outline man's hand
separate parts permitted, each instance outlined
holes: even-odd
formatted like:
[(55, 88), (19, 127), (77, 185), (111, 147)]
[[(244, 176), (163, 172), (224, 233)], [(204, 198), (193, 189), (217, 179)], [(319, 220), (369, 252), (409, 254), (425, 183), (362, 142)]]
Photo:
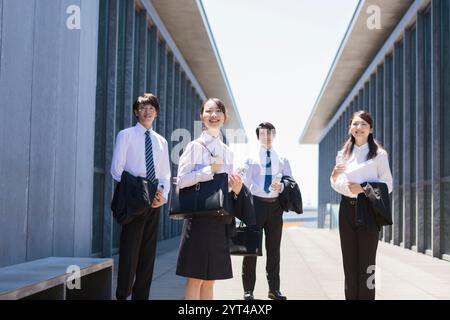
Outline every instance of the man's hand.
[(359, 185), (361, 184), (353, 183), (349, 183), (348, 185), (350, 190), (353, 194), (358, 195), (360, 193), (364, 193), (364, 189)]
[(272, 181), (271, 187), (273, 190), (279, 193), (281, 193), (282, 186), (281, 182), (278, 182), (274, 181), (273, 183)]
[(231, 174), (227, 177), (229, 177), (228, 181), (231, 187), (233, 192), (237, 195), (239, 194), (242, 188), (243, 184), (242, 178), (239, 175), (235, 174)]
[(167, 203), (167, 201), (163, 196), (163, 195), (162, 191), (158, 190), (156, 191), (155, 197), (152, 203), (152, 208), (157, 208)]

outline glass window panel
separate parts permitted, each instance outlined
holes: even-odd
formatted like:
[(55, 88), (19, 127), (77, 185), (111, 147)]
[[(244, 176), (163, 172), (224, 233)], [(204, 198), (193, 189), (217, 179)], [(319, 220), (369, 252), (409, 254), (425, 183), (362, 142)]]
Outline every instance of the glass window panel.
[(134, 31), (134, 49), (133, 55), (134, 53), (133, 64), (133, 98), (132, 96), (133, 101), (141, 94), (139, 91), (139, 63), (140, 63), (139, 59), (140, 41), (139, 42), (140, 36), (140, 25), (142, 17), (141, 16), (138, 12), (135, 12)]
[(417, 219), (416, 208), (416, 189), (414, 185), (411, 189), (411, 245), (417, 245), (416, 240), (416, 223)]
[(385, 147), (389, 154), (389, 162), (392, 167), (392, 148), (391, 150), (392, 144), (392, 101), (393, 94), (392, 79), (393, 71), (392, 56), (390, 55), (386, 57), (385, 82), (385, 97), (384, 110), (385, 122), (384, 141)]
[(425, 231), (425, 245), (426, 249), (431, 249), (432, 243), (431, 235), (432, 221), (431, 209), (432, 204), (431, 197), (431, 187), (429, 183), (431, 179), (431, 163), (432, 141), (431, 128), (432, 124), (431, 111), (432, 97), (431, 88), (432, 76), (431, 53), (432, 53), (431, 46), (431, 10), (428, 10), (424, 17), (424, 52), (424, 84), (425, 90), (424, 94), (425, 98), (425, 110), (424, 114), (425, 128), (424, 127), (425, 141), (424, 145), (425, 153), (425, 180), (427, 184), (425, 187)]
[(377, 92), (376, 119), (375, 128), (376, 126), (375, 134), (375, 138), (377, 139), (384, 145), (383, 129), (384, 123), (384, 118), (383, 120), (384, 113), (383, 102), (384, 104), (383, 97), (384, 93), (383, 89), (384, 85), (384, 70), (383, 66), (379, 66), (377, 74), (378, 74), (377, 81)]
[(121, 1), (119, 5), (118, 38), (117, 68), (116, 102), (116, 121), (115, 130), (116, 136), (119, 131), (123, 129), (124, 125), (124, 108), (125, 100), (124, 96), (125, 84), (125, 56), (126, 44), (125, 46), (126, 38), (126, 16), (127, 12), (126, 7), (127, 5), (125, 1)]
[(443, 73), (443, 90), (441, 90), (443, 97), (442, 114), (443, 112), (442, 127), (441, 147), (442, 175), (448, 179), (442, 185), (442, 203), (443, 213), (442, 211), (444, 226), (444, 247), (443, 251), (447, 254), (450, 254), (450, 179), (450, 126), (450, 1), (441, 1), (442, 13), (441, 20), (443, 24), (442, 40)]
[(98, 43), (98, 54), (97, 75), (96, 98), (95, 125), (95, 141), (94, 162), (94, 166), (98, 168), (103, 168), (105, 161), (104, 152), (105, 154), (105, 122), (106, 104), (107, 82), (107, 63), (108, 35), (107, 26), (109, 6), (109, 1), (101, 1), (100, 5)]
[(403, 189), (401, 186), (397, 191), (399, 195), (398, 198), (400, 202), (399, 211), (399, 241), (400, 243), (403, 242), (403, 202)]
[(411, 181), (413, 184), (416, 180), (416, 143), (416, 101), (416, 79), (417, 81), (416, 70), (417, 59), (416, 48), (416, 29), (413, 29), (410, 34), (411, 38), (411, 70), (410, 77), (411, 75), (410, 92), (410, 97), (411, 101), (410, 108), (411, 106), (410, 115), (410, 152), (411, 176)]
[[(404, 96), (404, 49), (403, 44), (399, 48), (399, 88), (400, 92), (398, 110), (399, 114), (398, 121), (398, 133), (400, 137), (399, 141), (402, 143), (404, 139), (404, 124), (403, 120)], [(403, 156), (403, 148), (399, 147), (399, 175), (400, 185), (404, 184), (403, 183), (403, 165), (404, 161)], [(402, 197), (399, 198), (402, 199)]]
[(158, 91), (157, 96), (158, 96), (161, 108), (161, 111), (156, 121), (157, 126), (157, 130), (160, 134), (165, 135), (164, 128), (164, 121), (160, 120), (164, 118), (165, 95), (166, 77), (166, 53), (165, 44), (162, 40), (158, 42), (158, 78), (157, 89)]
[(104, 191), (105, 151), (105, 134), (107, 82), (107, 64), (108, 40), (109, 0), (100, 1), (99, 14), (98, 45), (97, 81), (96, 92), (95, 126), (94, 149), (94, 168), (95, 172), (93, 177), (94, 183), (93, 205), (92, 212), (92, 241), (91, 254), (102, 253), (103, 224), (104, 198), (103, 199)]
[(93, 209), (92, 232), (92, 254), (100, 253), (102, 252), (103, 226), (103, 220), (104, 184), (104, 174), (94, 173), (94, 194)]
[(431, 86), (432, 81), (431, 48), (431, 12), (429, 11), (425, 14), (424, 25), (425, 29), (424, 35), (425, 55), (424, 60), (425, 58), (425, 77), (424, 81), (425, 93), (425, 110), (424, 115), (425, 119), (425, 127), (424, 131), (425, 135), (425, 180), (428, 181), (431, 179), (431, 160), (432, 144), (431, 127), (432, 123), (431, 112), (432, 99)]
[(443, 201), (443, 205), (444, 225), (444, 251), (446, 254), (450, 254), (450, 201), (448, 201), (450, 198), (450, 182), (447, 182), (442, 184), (442, 195), (443, 199), (447, 199), (447, 200), (447, 201)]
[[(444, 72), (442, 72), (443, 78), (443, 90), (441, 90), (443, 95), (442, 104), (442, 125), (441, 150), (442, 168), (443, 166), (442, 175), (444, 177), (450, 177), (450, 100), (450, 1), (442, 1), (442, 16), (441, 20), (443, 24), (442, 41), (442, 46), (443, 68)], [(448, 197), (443, 199), (449, 199)], [(449, 229), (447, 233), (450, 233)]]
[(427, 184), (424, 189), (425, 197), (425, 225), (424, 229), (425, 243), (425, 248), (427, 249), (431, 249), (432, 247), (432, 227), (431, 206), (431, 185)]

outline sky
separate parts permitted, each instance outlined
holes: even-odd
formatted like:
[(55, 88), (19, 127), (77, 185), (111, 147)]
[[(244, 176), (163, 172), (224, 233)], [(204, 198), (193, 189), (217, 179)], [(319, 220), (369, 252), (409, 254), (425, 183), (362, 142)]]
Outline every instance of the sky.
[(318, 196), (318, 145), (300, 145), (299, 140), (314, 105), (359, 1), (353, 0), (202, 0), (208, 19), (241, 119), (249, 139), (249, 145), (231, 145), (237, 165), (242, 164), (250, 150), (257, 150), (257, 142), (255, 130), (259, 123), (269, 121), (276, 127), (277, 134), (273, 147), (290, 161), (294, 179), (299, 183), (305, 207), (316, 207)]

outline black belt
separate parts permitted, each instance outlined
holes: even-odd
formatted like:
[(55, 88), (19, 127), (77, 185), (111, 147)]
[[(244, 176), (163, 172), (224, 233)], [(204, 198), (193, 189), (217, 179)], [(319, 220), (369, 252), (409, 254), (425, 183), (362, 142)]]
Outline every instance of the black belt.
[(355, 198), (350, 198), (345, 196), (341, 196), (343, 197), (341, 198), (349, 204), (353, 206), (355, 206), (357, 201), (357, 199)]
[(262, 202), (270, 203), (274, 203), (278, 201), (278, 197), (272, 198), (267, 198), (255, 196), (253, 196), (254, 198), (255, 199)]

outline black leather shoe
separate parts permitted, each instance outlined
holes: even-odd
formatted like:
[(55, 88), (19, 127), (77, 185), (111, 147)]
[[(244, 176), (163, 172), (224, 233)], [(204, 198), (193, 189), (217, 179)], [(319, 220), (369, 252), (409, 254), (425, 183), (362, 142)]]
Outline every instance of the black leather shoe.
[(254, 300), (254, 298), (253, 291), (245, 291), (244, 294), (244, 300)]
[(282, 293), (278, 290), (272, 290), (274, 291), (269, 291), (268, 295), (268, 299), (269, 298), (273, 300), (287, 300), (287, 297), (282, 295)]

